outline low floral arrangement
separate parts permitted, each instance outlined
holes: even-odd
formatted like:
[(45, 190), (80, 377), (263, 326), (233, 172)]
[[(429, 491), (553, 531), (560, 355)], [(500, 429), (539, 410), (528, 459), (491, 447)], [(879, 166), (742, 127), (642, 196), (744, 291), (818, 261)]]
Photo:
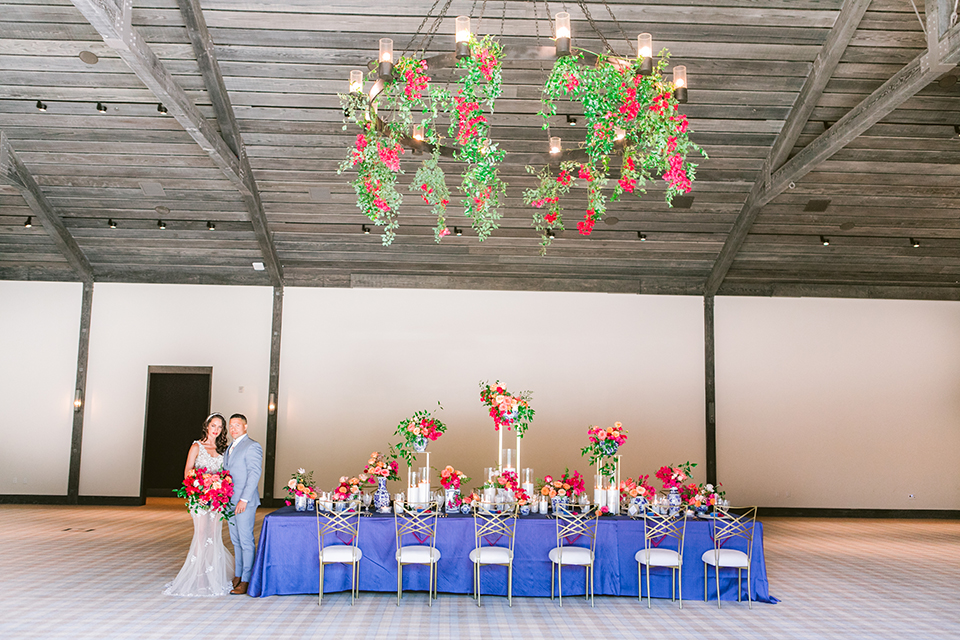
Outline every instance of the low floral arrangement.
[(414, 463), (416, 449), (424, 450), (428, 442), (437, 440), (447, 429), (446, 425), (425, 409), (417, 412), (411, 417), (400, 422), (394, 434), (402, 436), (403, 440), (392, 448), (396, 455), (406, 460), (410, 464)]
[(333, 501), (352, 501), (360, 499), (362, 493), (361, 486), (362, 481), (360, 477), (350, 477), (344, 476), (340, 478), (339, 484), (333, 492)]
[(365, 466), (362, 475), (367, 475), (366, 480), (371, 483), (376, 483), (376, 479), (382, 477), (389, 481), (395, 481), (400, 480), (398, 473), (399, 464), (396, 459), (390, 460), (383, 454), (377, 451), (371, 453), (367, 464)]
[(518, 476), (515, 471), (506, 470), (496, 477), (493, 486), (499, 489), (501, 488), (513, 492), (516, 502), (520, 505), (524, 505), (529, 503), (531, 499), (522, 488), (519, 482)]
[(186, 473), (182, 486), (174, 492), (177, 496), (186, 500), (186, 505), (191, 514), (196, 514), (206, 511), (218, 512), (222, 520), (228, 520), (235, 514), (230, 500), (234, 492), (233, 478), (227, 470), (214, 471), (203, 468), (193, 468)]
[[(697, 466), (696, 463), (692, 463), (688, 461), (679, 465), (667, 465), (660, 468), (655, 475), (662, 482), (664, 490), (669, 490), (674, 488), (681, 489), (686, 481), (692, 478), (693, 472), (693, 468)], [(693, 485), (695, 490), (697, 485)]]
[(571, 476), (569, 469), (565, 469), (564, 473), (558, 480), (549, 475), (536, 482), (535, 486), (540, 495), (550, 498), (568, 496), (578, 496), (586, 494), (584, 477), (578, 471), (574, 471)]
[[(587, 433), (590, 444), (581, 449), (581, 455), (589, 455), (589, 464), (593, 465), (599, 463), (605, 459), (614, 456), (627, 439), (627, 430), (623, 429), (621, 422), (616, 422), (613, 427), (605, 429), (598, 426), (591, 426)], [(606, 476), (613, 476), (615, 472), (615, 465), (611, 462), (602, 462), (599, 467), (600, 474)]]
[(704, 483), (698, 486), (695, 493), (688, 499), (687, 503), (693, 506), (719, 506), (725, 498), (725, 493), (721, 488), (723, 484), (718, 482), (716, 486), (709, 483)]
[(638, 497), (642, 497), (652, 502), (656, 494), (656, 490), (648, 483), (649, 475), (638, 476), (635, 482), (631, 477), (620, 483), (620, 494), (622, 500), (631, 500)]
[(493, 419), (497, 432), (502, 427), (515, 430), (518, 438), (522, 438), (534, 418), (535, 412), (529, 405), (532, 395), (531, 391), (524, 391), (516, 395), (510, 394), (498, 379), (493, 386), (485, 382), (480, 382), (480, 399), (483, 405), (489, 408), (489, 414)]
[(453, 468), (452, 466), (448, 465), (440, 472), (440, 480), (441, 486), (445, 489), (460, 489), (462, 484), (469, 481), (470, 477), (467, 476), (462, 472)]
[(305, 496), (311, 499), (317, 500), (317, 494), (313, 484), (313, 472), (306, 472), (304, 468), (300, 468), (292, 475), (285, 488), (288, 494), (288, 499), (284, 501), (288, 507), (297, 496)]

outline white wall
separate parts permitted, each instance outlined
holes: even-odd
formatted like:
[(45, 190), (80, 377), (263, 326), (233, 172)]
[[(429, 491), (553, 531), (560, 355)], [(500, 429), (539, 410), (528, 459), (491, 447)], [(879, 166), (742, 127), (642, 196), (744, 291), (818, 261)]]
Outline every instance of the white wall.
[(739, 298), (716, 298), (716, 340), (718, 475), (739, 502), (769, 506), (960, 509), (960, 302), (919, 301)]
[(298, 466), (314, 470), (322, 488), (329, 489), (340, 475), (359, 473), (371, 450), (388, 448), (398, 423), (418, 410), (444, 405), (438, 416), (449, 425), (449, 432), (430, 446), (432, 466), (455, 465), (478, 481), (484, 467), (496, 464), (496, 432), (479, 399), (478, 381), (500, 379), (512, 390), (532, 390), (536, 418), (522, 445), (522, 467), (531, 466), (538, 475), (563, 472), (565, 465), (590, 473), (578, 449), (586, 444), (586, 428), (593, 423), (608, 426), (619, 420), (631, 432), (623, 451), (625, 476), (654, 472), (655, 466), (689, 459), (703, 464), (703, 315), (701, 298), (574, 293), (292, 288), (285, 288), (278, 423), (277, 484), (279, 489)]
[(0, 494), (66, 495), (67, 490), (82, 293), (81, 283), (61, 283), (0, 281), (0, 439)]
[(80, 494), (99, 496), (139, 496), (146, 401), (147, 370), (149, 365), (213, 366), (212, 409), (228, 415), (237, 411), (248, 416), (250, 436), (264, 443), (268, 389), (272, 296), (272, 288), (181, 285), (96, 284), (94, 292), (81, 471)]

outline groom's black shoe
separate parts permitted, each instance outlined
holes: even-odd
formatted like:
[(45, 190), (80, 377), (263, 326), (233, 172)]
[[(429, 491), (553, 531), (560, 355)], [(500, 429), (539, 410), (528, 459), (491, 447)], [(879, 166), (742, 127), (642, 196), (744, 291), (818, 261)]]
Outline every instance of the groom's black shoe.
[(237, 585), (230, 593), (234, 595), (243, 595), (247, 593), (248, 586), (248, 582), (244, 582), (240, 581)]
[(241, 577), (236, 576), (232, 578), (232, 586), (235, 590), (241, 581)]

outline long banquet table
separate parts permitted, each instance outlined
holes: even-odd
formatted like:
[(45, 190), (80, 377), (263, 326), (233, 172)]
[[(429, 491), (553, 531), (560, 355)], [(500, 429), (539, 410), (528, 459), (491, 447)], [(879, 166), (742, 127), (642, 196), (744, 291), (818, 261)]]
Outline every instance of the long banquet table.
[[(266, 516), (263, 521), (249, 592), (254, 597), (319, 593), (319, 573), (316, 517), (313, 512), (296, 512), (293, 507), (284, 507)], [(635, 553), (643, 547), (644, 522), (624, 516), (603, 516), (598, 524), (595, 570), (595, 594), (638, 596), (638, 579)], [(516, 529), (513, 589), (514, 596), (550, 596), (550, 564), (547, 555), (556, 542), (556, 521), (545, 516), (533, 515), (519, 518)], [(360, 518), (359, 546), (363, 553), (359, 573), (361, 591), (396, 592), (395, 527), (393, 515), (376, 515)], [(473, 517), (452, 514), (437, 521), (437, 547), (440, 551), (438, 592), (472, 594), (472, 565), (468, 556), (474, 545)], [(703, 598), (703, 564), (700, 559), (702, 552), (713, 547), (710, 522), (692, 518), (687, 521), (682, 583), (684, 600)], [(763, 549), (763, 526), (757, 521), (751, 567), (753, 596), (756, 601), (772, 603), (778, 602), (769, 593)], [(506, 567), (482, 568), (482, 594), (506, 595)], [(349, 568), (344, 565), (328, 565), (325, 571), (325, 593), (350, 590)], [(427, 591), (428, 568), (412, 565), (404, 568), (404, 591)], [(563, 576), (564, 595), (584, 595), (583, 568), (566, 567)], [(651, 569), (651, 590), (653, 597), (669, 598), (671, 578), (668, 569)], [(736, 570), (721, 572), (722, 600), (736, 600)], [(710, 599), (716, 598), (715, 579), (711, 569), (708, 587)], [(746, 578), (744, 574), (742, 598), (746, 599)], [(731, 548), (743, 548), (732, 543)]]

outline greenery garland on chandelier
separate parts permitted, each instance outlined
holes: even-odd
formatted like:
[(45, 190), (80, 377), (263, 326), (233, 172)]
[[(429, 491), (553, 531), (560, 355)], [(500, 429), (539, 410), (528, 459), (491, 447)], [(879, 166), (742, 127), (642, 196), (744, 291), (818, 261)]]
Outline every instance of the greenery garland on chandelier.
[[(369, 94), (364, 93), (362, 71), (351, 72), (351, 93), (340, 95), (344, 116), (344, 131), (351, 122), (360, 128), (355, 144), (337, 171), (357, 171), (353, 183), (358, 207), (372, 223), (383, 228), (383, 245), (392, 244), (399, 224), (397, 212), (404, 199), (397, 188), (402, 156), (408, 149), (428, 153), (417, 170), (409, 189), (420, 196), (438, 220), (433, 232), (437, 242), (450, 233), (446, 213), (452, 197), (440, 156), (450, 156), (462, 165), (459, 189), (464, 212), (482, 242), (499, 226), (501, 199), (507, 189), (498, 172), (506, 153), (491, 141), (489, 119), (501, 91), (503, 47), (489, 35), (479, 39), (469, 32), (469, 17), (457, 17), (457, 68), (463, 71), (455, 90), (430, 84), (427, 60), (403, 55), (393, 64), (391, 39), (382, 39), (379, 63), (366, 75), (375, 83)], [(686, 101), (685, 67), (674, 67), (674, 81), (663, 78), (669, 55), (665, 49), (654, 59), (649, 33), (638, 36), (638, 57), (630, 58), (571, 50), (569, 14), (556, 14), (557, 59), (544, 85), (540, 115), (548, 132), (550, 118), (557, 115), (557, 101), (568, 100), (580, 106), (587, 130), (582, 149), (561, 153), (559, 138), (551, 138), (551, 161), (541, 168), (525, 167), (539, 179), (536, 187), (523, 191), (523, 201), (534, 209), (532, 225), (541, 234), (541, 254), (545, 254), (557, 230), (565, 230), (562, 202), (579, 179), (586, 188), (587, 207), (576, 229), (587, 237), (606, 212), (608, 184), (616, 178), (609, 200), (616, 201), (626, 193), (641, 196), (655, 175), (666, 181), (665, 199), (669, 206), (676, 195), (690, 192), (697, 166), (686, 159), (691, 152), (706, 153), (689, 139), (688, 119), (678, 111), (679, 101)], [(440, 118), (449, 120), (446, 137), (440, 134)], [(433, 59), (443, 66), (445, 55)]]

